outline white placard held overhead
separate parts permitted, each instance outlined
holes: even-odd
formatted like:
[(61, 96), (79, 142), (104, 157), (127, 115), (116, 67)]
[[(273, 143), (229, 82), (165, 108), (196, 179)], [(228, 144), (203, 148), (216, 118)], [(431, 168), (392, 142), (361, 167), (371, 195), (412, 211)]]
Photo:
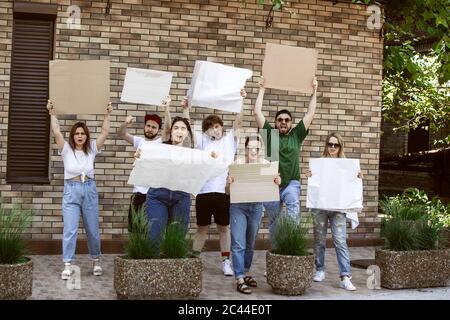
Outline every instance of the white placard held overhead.
[(153, 70), (133, 68), (127, 68), (124, 85), (121, 96), (121, 101), (123, 102), (136, 103), (148, 105), (161, 105), (162, 100), (169, 95), (172, 79), (172, 73), (168, 72)]
[(312, 176), (308, 178), (307, 195), (307, 208), (313, 208), (336, 211), (360, 211), (363, 207), (363, 192), (362, 179), (358, 178), (358, 174), (360, 171), (359, 159), (347, 159), (319, 158), (317, 159), (310, 159), (309, 168), (311, 172)]
[(247, 80), (252, 77), (252, 71), (247, 69), (232, 67), (221, 64), (204, 61), (196, 61), (190, 88), (188, 92), (189, 105), (196, 107), (203, 107), (215, 109), (237, 113), (241, 112), (243, 99), (240, 94), (241, 89), (244, 88)]

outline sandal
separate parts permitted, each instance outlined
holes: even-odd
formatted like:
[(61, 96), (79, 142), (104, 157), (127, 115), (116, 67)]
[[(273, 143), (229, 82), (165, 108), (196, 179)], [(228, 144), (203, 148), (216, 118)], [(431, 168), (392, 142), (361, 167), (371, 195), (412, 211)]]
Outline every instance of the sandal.
[(257, 287), (257, 283), (255, 279), (250, 276), (246, 276), (245, 278), (244, 276), (244, 282), (247, 286), (252, 287)]
[(242, 283), (237, 283), (237, 291), (241, 292), (239, 293), (247, 294), (251, 294), (252, 292), (248, 285), (244, 282)]

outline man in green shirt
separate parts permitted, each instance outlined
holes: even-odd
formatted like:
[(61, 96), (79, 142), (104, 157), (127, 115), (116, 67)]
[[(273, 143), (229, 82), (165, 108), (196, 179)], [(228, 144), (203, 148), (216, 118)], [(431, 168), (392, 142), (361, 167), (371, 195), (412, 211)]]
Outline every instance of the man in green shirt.
[[(302, 120), (295, 126), (293, 126), (293, 119), (291, 114), (288, 110), (284, 109), (277, 112), (275, 118), (275, 128), (273, 128), (265, 118), (262, 112), (262, 107), (265, 90), (263, 77), (259, 83), (260, 87), (254, 110), (257, 123), (259, 129), (265, 129), (267, 136), (263, 137), (266, 142), (266, 154), (272, 151), (272, 130), (277, 130), (279, 139), (279, 152), (278, 156), (279, 162), (279, 169), (281, 178), (280, 193), (280, 202), (268, 202), (264, 204), (266, 211), (269, 216), (269, 230), (271, 238), (273, 237), (274, 225), (275, 220), (280, 213), (283, 203), (286, 204), (287, 214), (300, 221), (300, 171), (299, 166), (300, 150), (301, 144), (308, 133), (308, 129), (312, 121), (316, 108), (316, 95), (318, 84), (315, 77), (313, 81), (313, 94), (307, 112)], [(273, 159), (276, 155), (270, 154)]]

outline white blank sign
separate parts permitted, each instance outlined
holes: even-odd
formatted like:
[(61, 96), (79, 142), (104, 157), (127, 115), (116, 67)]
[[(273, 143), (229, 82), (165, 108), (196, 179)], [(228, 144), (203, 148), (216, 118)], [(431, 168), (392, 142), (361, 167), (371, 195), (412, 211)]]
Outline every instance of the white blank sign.
[(203, 61), (196, 61), (193, 74), (190, 88), (188, 92), (189, 105), (193, 106), (210, 108), (237, 113), (241, 112), (243, 100), (240, 94), (241, 89), (245, 87), (246, 80), (252, 76), (252, 71), (248, 69), (237, 68), (228, 66), (222, 64)]
[(127, 68), (124, 84), (121, 96), (121, 101), (124, 102), (152, 105), (161, 105), (162, 100), (169, 95), (172, 79), (172, 73), (162, 71), (132, 68)]

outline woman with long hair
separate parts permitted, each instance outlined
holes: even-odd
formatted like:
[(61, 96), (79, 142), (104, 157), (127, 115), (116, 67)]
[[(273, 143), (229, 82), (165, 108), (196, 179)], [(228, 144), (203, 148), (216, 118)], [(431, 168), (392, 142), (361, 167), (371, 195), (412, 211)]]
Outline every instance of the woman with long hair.
[[(325, 279), (325, 256), (326, 240), (328, 224), (331, 224), (331, 229), (332, 237), (337, 257), (340, 276), (340, 287), (346, 290), (352, 291), (357, 290), (351, 282), (350, 255), (346, 240), (346, 214), (341, 212), (316, 209), (312, 209), (311, 212), (313, 218), (314, 232), (314, 244), (316, 271), (313, 281), (320, 282)], [(344, 145), (344, 139), (337, 133), (330, 133), (326, 139), (322, 156), (329, 158), (345, 158)], [(308, 170), (306, 176), (310, 177), (315, 173)], [(358, 178), (362, 178), (361, 173), (358, 173)]]
[[(150, 226), (150, 232), (149, 237), (152, 242), (157, 244), (161, 241), (161, 236), (166, 227), (168, 222), (175, 221), (179, 222), (183, 228), (186, 235), (189, 225), (190, 215), (191, 195), (183, 191), (175, 191), (164, 188), (149, 188), (147, 193), (146, 204), (146, 212)], [(170, 129), (170, 135), (168, 140), (163, 143), (175, 146), (193, 148), (193, 133), (188, 119), (183, 117), (175, 117), (172, 122)]]
[(71, 264), (75, 256), (77, 238), (80, 213), (83, 213), (83, 220), (88, 242), (88, 249), (93, 262), (93, 274), (97, 276), (102, 275), (102, 269), (99, 260), (101, 253), (99, 226), (98, 194), (94, 177), (94, 161), (104, 144), (110, 130), (110, 114), (112, 110), (112, 104), (108, 104), (99, 136), (95, 139), (91, 139), (89, 130), (84, 123), (80, 122), (75, 123), (70, 130), (69, 141), (65, 141), (52, 103), (49, 99), (47, 106), (51, 119), (51, 126), (59, 152), (62, 157), (64, 165), (64, 193), (62, 203), (63, 221), (64, 225), (63, 234), (63, 255), (64, 269), (60, 277), (64, 280), (69, 279), (72, 273)]

